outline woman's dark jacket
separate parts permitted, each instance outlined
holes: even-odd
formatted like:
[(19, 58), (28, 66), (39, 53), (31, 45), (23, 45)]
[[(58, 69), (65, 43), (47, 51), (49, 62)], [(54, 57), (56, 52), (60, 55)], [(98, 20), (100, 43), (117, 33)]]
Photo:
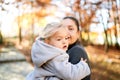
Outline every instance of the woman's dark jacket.
[[(87, 63), (89, 64), (89, 61), (88, 56), (82, 45), (80, 45), (80, 44), (77, 40), (74, 44), (70, 45), (67, 52), (69, 55), (69, 62), (72, 62), (70, 63), (75, 64), (79, 62), (81, 58), (86, 59), (87, 59)], [(90, 80), (90, 75), (87, 76), (83, 79), (81, 80)], [(90, 67), (91, 66), (89, 66), (89, 67)]]

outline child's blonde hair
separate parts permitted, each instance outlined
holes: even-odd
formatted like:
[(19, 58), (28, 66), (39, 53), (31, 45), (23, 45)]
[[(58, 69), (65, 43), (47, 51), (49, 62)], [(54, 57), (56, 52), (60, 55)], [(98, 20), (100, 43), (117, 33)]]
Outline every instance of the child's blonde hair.
[(48, 38), (54, 34), (56, 32), (57, 32), (59, 28), (60, 28), (64, 26), (60, 23), (58, 22), (54, 22), (47, 24), (45, 28), (43, 29), (41, 35), (39, 36), (43, 39)]

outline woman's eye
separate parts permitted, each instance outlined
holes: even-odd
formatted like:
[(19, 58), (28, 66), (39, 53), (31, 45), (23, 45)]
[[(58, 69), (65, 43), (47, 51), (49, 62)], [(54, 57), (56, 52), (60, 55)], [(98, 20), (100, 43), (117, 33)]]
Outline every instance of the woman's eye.
[(68, 28), (68, 30), (73, 30), (73, 29), (72, 25), (69, 25)]
[(67, 40), (70, 38), (68, 37), (64, 38)]
[(73, 28), (69, 28), (69, 30), (73, 30)]

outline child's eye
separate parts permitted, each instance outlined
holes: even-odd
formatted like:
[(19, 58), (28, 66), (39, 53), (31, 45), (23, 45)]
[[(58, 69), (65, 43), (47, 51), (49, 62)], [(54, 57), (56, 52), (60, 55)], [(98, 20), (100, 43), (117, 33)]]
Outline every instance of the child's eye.
[(62, 39), (57, 39), (57, 41), (60, 41)]

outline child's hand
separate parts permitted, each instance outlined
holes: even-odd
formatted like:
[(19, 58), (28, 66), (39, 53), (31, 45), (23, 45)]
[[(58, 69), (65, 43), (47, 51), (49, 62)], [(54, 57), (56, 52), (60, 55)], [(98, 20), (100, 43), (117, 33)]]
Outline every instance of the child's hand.
[(87, 59), (80, 58), (82, 59), (80, 61), (88, 62), (87, 61)]

